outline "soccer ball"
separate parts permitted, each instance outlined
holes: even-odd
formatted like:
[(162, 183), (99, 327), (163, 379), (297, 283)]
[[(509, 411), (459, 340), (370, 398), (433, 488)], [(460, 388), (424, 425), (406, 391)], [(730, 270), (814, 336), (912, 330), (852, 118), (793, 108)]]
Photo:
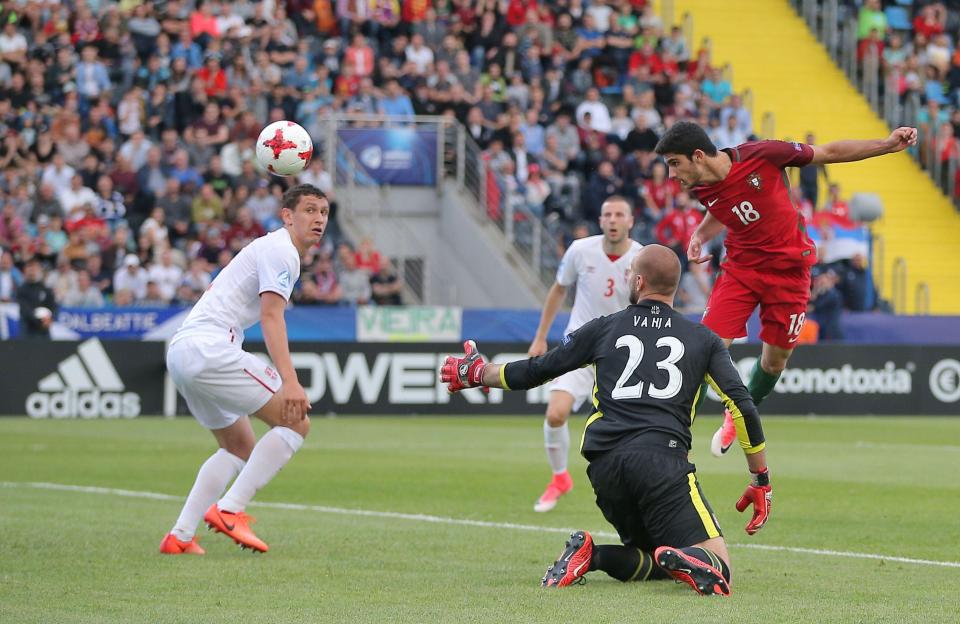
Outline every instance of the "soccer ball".
[(276, 175), (287, 176), (295, 175), (303, 171), (309, 163), (313, 153), (313, 144), (308, 132), (301, 126), (294, 122), (285, 120), (271, 123), (262, 130), (257, 140), (256, 149), (256, 154), (259, 164), (268, 171)]

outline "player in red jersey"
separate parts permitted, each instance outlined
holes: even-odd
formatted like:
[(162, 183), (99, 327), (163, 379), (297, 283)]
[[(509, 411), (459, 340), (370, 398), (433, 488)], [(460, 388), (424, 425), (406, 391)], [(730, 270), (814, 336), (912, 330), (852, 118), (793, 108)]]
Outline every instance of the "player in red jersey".
[[(671, 127), (660, 140), (654, 150), (666, 160), (671, 177), (696, 197), (707, 209), (707, 214), (690, 239), (687, 254), (690, 262), (701, 263), (711, 260), (712, 255), (702, 255), (704, 245), (726, 229), (725, 247), (728, 255), (708, 301), (702, 322), (728, 343), (746, 335), (746, 321), (759, 304), (760, 308), (762, 354), (751, 372), (747, 387), (757, 405), (772, 391), (789, 358), (803, 327), (810, 291), (810, 269), (817, 261), (816, 247), (807, 235), (805, 219), (791, 200), (785, 167), (851, 162), (901, 151), (917, 143), (917, 129), (902, 126), (882, 140), (844, 140), (816, 146), (778, 141), (757, 141), (718, 151), (700, 125), (682, 120)], [(716, 432), (711, 448), (716, 456), (725, 453), (736, 437), (736, 425), (728, 410), (722, 428)], [(703, 400), (706, 391), (703, 387), (699, 401)]]

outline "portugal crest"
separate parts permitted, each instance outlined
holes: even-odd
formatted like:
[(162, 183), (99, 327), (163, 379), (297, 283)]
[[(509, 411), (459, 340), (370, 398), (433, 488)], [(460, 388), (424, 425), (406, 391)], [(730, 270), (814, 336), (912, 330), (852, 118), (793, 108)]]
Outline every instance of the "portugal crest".
[(748, 176), (747, 181), (749, 185), (757, 191), (761, 190), (761, 179), (758, 173), (754, 172)]

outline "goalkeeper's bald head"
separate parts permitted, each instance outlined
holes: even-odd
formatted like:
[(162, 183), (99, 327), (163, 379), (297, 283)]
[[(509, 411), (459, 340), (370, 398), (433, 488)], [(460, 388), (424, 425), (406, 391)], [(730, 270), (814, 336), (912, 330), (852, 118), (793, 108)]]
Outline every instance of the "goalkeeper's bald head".
[(637, 303), (644, 299), (654, 299), (662, 301), (672, 306), (674, 297), (679, 285), (681, 270), (680, 262), (676, 253), (671, 249), (661, 245), (654, 244), (645, 246), (636, 254), (631, 264), (630, 280), (631, 292), (630, 303)]

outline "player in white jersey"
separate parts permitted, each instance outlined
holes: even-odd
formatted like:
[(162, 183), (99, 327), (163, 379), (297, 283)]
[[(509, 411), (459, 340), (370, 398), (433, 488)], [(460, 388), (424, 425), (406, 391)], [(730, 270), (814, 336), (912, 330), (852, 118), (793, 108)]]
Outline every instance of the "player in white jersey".
[[(161, 541), (161, 554), (204, 554), (194, 535), (202, 517), (214, 530), (226, 534), (242, 547), (265, 553), (269, 547), (248, 527), (252, 520), (244, 510), (256, 492), (270, 481), (302, 445), (311, 425), (306, 413), (311, 407), (292, 364), (283, 313), (300, 273), (301, 258), (321, 240), (329, 218), (329, 202), (321, 189), (303, 183), (284, 193), (280, 213), (284, 226), (248, 244), (218, 275), (171, 340), (166, 359), (168, 371), (194, 417), (212, 433), (220, 447), (202, 466), (173, 530)], [(273, 366), (242, 349), (243, 331), (259, 321)], [(272, 428), (257, 441), (248, 416), (254, 415)], [(230, 482), (234, 485), (220, 498)]]
[[(599, 221), (602, 234), (575, 240), (566, 251), (559, 266), (556, 279), (547, 296), (536, 335), (528, 350), (529, 357), (541, 355), (548, 350), (546, 337), (571, 285), (577, 284), (573, 308), (565, 332), (565, 336), (594, 318), (621, 311), (629, 302), (629, 287), (627, 279), (632, 258), (642, 246), (628, 237), (634, 223), (631, 205), (624, 197), (612, 196), (603, 203)], [(593, 368), (583, 368), (563, 375), (552, 382), (543, 430), (546, 454), (554, 476), (534, 506), (534, 511), (545, 512), (554, 508), (560, 496), (570, 491), (574, 485), (567, 469), (570, 439), (567, 421), (572, 411), (578, 409), (592, 392), (595, 382)]]

